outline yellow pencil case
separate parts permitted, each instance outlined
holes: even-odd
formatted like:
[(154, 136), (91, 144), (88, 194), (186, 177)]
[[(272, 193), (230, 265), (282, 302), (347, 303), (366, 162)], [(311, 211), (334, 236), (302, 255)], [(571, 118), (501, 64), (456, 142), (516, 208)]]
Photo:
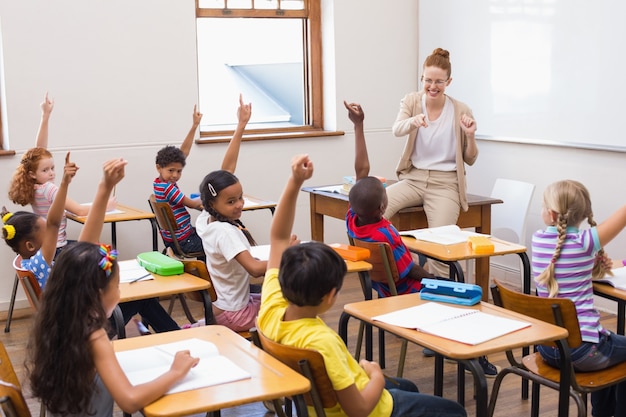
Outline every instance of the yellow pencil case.
[(494, 252), (494, 245), (490, 238), (482, 236), (468, 236), (468, 242), (473, 252), (477, 254), (489, 254)]

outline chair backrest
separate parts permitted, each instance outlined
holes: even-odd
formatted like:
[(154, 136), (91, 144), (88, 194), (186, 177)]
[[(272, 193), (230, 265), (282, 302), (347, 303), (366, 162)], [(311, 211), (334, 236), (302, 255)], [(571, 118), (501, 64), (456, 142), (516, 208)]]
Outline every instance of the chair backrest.
[(495, 279), (491, 287), (494, 304), (515, 312), (526, 315), (545, 322), (566, 328), (569, 333), (567, 340), (568, 344), (571, 348), (575, 348), (581, 345), (582, 341), (577, 313), (574, 304), (571, 300), (562, 298), (552, 298), (540, 297), (519, 292), (508, 289)]
[[(214, 287), (212, 283), (212, 280), (205, 263), (200, 260), (195, 260), (183, 259), (182, 261), (184, 268), (184, 272), (191, 274), (207, 281), (211, 284), (208, 290), (208, 292), (212, 302), (215, 302), (217, 299), (217, 295)], [(186, 294), (189, 298), (195, 301), (202, 301), (201, 296), (195, 292)]]
[(366, 261), (372, 265), (372, 269), (369, 273), (371, 280), (388, 284), (392, 295), (397, 295), (395, 284), (399, 279), (399, 275), (396, 263), (390, 245), (385, 242), (369, 242), (349, 237), (351, 245), (368, 249), (370, 252), (370, 258)]
[(515, 243), (525, 244), (525, 231), (527, 215), (528, 211), (535, 187), (533, 184), (515, 180), (498, 178), (495, 183), (491, 193), (491, 197), (501, 199), (504, 203), (492, 205), (491, 212), (491, 234), (504, 240)]
[(22, 262), (22, 257), (18, 254), (14, 259), (13, 264), (17, 277), (22, 285), (32, 309), (38, 310), (40, 303), (42, 291), (38, 282), (32, 271), (23, 268), (21, 264)]
[(4, 345), (0, 341), (0, 407), (6, 416), (13, 417), (32, 417), (22, 392), (21, 386), (10, 360)]
[[(154, 194), (151, 194), (148, 200), (150, 207), (156, 218), (159, 229), (169, 232), (173, 242), (175, 253), (178, 255), (184, 257), (188, 255), (184, 252), (176, 238), (176, 234), (177, 224), (176, 219), (169, 203), (165, 202), (157, 202)], [(197, 254), (189, 255), (195, 257)]]
[(336, 393), (328, 376), (322, 355), (318, 352), (314, 350), (284, 345), (271, 340), (267, 337), (257, 328), (256, 333), (259, 339), (262, 349), (291, 368), (307, 377), (311, 383), (311, 391), (304, 395), (307, 405), (315, 407), (317, 416), (321, 416), (325, 415), (323, 409), (334, 407), (338, 401)]

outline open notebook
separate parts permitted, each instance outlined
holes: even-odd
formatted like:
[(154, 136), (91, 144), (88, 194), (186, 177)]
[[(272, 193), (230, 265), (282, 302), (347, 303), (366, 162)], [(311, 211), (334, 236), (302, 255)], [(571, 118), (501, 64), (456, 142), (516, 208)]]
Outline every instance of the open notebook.
[(477, 236), (490, 237), (490, 235), (482, 234), (470, 231), (462, 230), (456, 225), (448, 225), (444, 226), (404, 231), (399, 232), (401, 236), (409, 236), (419, 240), (445, 245), (461, 243), (467, 242), (469, 236)]
[(454, 307), (432, 302), (373, 317), (373, 319), (397, 326), (413, 329), (470, 345), (475, 345), (530, 326), (530, 323), (502, 317), (482, 312), (478, 310)]
[(131, 384), (136, 385), (153, 380), (169, 370), (173, 361), (176, 352), (183, 350), (190, 350), (191, 355), (200, 358), (198, 365), (190, 370), (186, 377), (174, 385), (167, 393), (170, 394), (251, 378), (251, 375), (226, 357), (219, 354), (217, 347), (213, 343), (195, 338), (172, 343), (120, 352), (116, 352), (117, 359)]
[(606, 283), (618, 289), (626, 291), (626, 267), (621, 267), (619, 268), (615, 268), (611, 270), (613, 276), (608, 275), (608, 274), (601, 278), (593, 280), (595, 282)]

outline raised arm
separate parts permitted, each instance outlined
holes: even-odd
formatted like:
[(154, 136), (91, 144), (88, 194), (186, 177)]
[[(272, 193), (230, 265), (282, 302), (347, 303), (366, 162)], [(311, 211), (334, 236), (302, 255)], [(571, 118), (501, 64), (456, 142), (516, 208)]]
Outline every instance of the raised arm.
[(361, 107), (358, 103), (348, 103), (344, 100), (344, 105), (348, 111), (349, 119), (353, 122), (355, 131), (355, 162), (354, 164), (356, 180), (369, 176), (370, 166), (364, 132), (364, 113)]
[(104, 163), (103, 168), (103, 176), (100, 182), (93, 202), (83, 228), (78, 239), (80, 241), (85, 241), (95, 243), (99, 242), (108, 200), (111, 193), (116, 184), (119, 183), (124, 176), (124, 168), (128, 162), (123, 159), (119, 158), (110, 160)]
[(193, 121), (192, 126), (180, 147), (180, 149), (187, 158), (189, 155), (195, 135), (197, 129), (203, 116), (204, 115), (197, 110), (197, 105), (194, 105), (193, 115), (192, 117)]
[(49, 99), (47, 91), (44, 100), (41, 104), (42, 113), (39, 127), (36, 140), (36, 147), (48, 148), (48, 133), (49, 119), (54, 106), (54, 100)]
[(241, 142), (245, 128), (251, 116), (251, 103), (245, 104), (243, 101), (241, 93), (239, 99), (240, 104), (237, 112), (238, 122), (236, 129), (227, 149), (223, 160), (221, 169), (225, 170), (231, 173), (234, 173), (236, 168)]
[(297, 155), (292, 160), (291, 168), (292, 172), (281, 196), (272, 222), (270, 234), (270, 253), (267, 269), (279, 267), (281, 258), (283, 253), (290, 245), (292, 240), (291, 236), (295, 215), (297, 197), (301, 187), (305, 180), (310, 179), (314, 171), (313, 164), (307, 155)]
[(75, 163), (70, 162), (70, 153), (68, 152), (65, 159), (64, 173), (59, 187), (56, 193), (47, 215), (46, 220), (46, 228), (41, 248), (42, 255), (48, 264), (51, 265), (55, 255), (58, 234), (61, 223), (63, 219), (65, 199), (67, 198), (68, 188), (71, 181), (78, 169)]

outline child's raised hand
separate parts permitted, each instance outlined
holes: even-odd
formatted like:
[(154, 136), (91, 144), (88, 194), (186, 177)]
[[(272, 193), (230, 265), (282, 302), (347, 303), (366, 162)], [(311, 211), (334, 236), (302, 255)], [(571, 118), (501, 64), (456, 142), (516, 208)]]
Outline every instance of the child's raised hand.
[(364, 113), (359, 103), (347, 103), (344, 99), (344, 105), (348, 111), (348, 115), (350, 120), (355, 124), (361, 124), (364, 120)]
[(190, 369), (196, 366), (199, 362), (199, 358), (192, 357), (189, 350), (182, 351), (178, 351), (175, 356), (172, 364), (170, 370), (178, 374), (182, 377), (188, 373)]
[(193, 116), (193, 125), (195, 126), (199, 125), (203, 115), (201, 112), (197, 111), (197, 105), (194, 105)]
[(297, 235), (293, 234), (292, 234), (290, 238), (289, 246), (294, 246), (299, 244), (302, 242), (298, 239)]
[(239, 122), (247, 123), (250, 119), (251, 115), (251, 111), (252, 106), (251, 103), (245, 104), (243, 101), (242, 94), (240, 94), (239, 99), (239, 109), (238, 107), (237, 115)]
[(127, 163), (127, 161), (122, 158), (117, 158), (105, 162), (103, 166), (103, 179), (106, 184), (111, 188), (112, 188), (123, 179), (125, 174), (124, 169)]
[(49, 100), (48, 93), (47, 91), (44, 97), (44, 101), (41, 104), (42, 113), (45, 115), (49, 115), (52, 111), (54, 106), (54, 100), (50, 99)]
[(68, 152), (65, 158), (64, 173), (62, 181), (66, 182), (68, 184), (70, 183), (72, 179), (76, 174), (79, 168), (75, 163), (70, 161), (70, 152)]
[(312, 176), (314, 170), (313, 163), (309, 158), (307, 154), (295, 156), (292, 160), (292, 175), (295, 181), (301, 184)]

